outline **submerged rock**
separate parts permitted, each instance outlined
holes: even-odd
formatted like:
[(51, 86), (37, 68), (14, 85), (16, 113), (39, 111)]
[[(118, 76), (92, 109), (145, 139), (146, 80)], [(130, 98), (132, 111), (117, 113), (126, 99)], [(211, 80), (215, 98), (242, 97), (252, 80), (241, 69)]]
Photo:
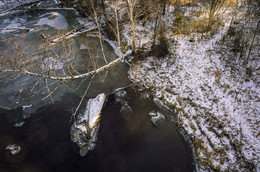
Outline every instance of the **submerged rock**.
[(100, 122), (101, 112), (106, 96), (103, 92), (102, 94), (100, 94), (95, 98), (88, 101), (86, 108), (83, 114), (79, 114), (76, 121), (73, 124), (71, 128), (71, 140), (76, 143), (80, 148), (80, 155), (83, 156), (87, 154), (87, 152), (94, 149), (96, 145), (98, 130), (99, 132)]
[(129, 105), (127, 104), (125, 104), (121, 107), (120, 112), (120, 113), (124, 120), (130, 120), (133, 113), (133, 111)]
[(154, 111), (149, 112), (148, 114), (152, 123), (156, 126), (158, 127), (157, 121), (158, 122), (160, 120), (165, 120), (165, 117), (162, 113), (158, 112), (157, 112), (153, 110)]
[(132, 108), (130, 107), (127, 100), (126, 101), (127, 95), (127, 91), (126, 91), (122, 88), (118, 88), (120, 89), (115, 90), (115, 102), (120, 103), (121, 103), (122, 106), (120, 110), (120, 113), (124, 120), (130, 120), (131, 116), (132, 116), (133, 112)]
[(21, 147), (14, 144), (11, 144), (7, 146), (6, 149), (7, 151), (8, 149), (11, 153), (12, 154), (14, 155), (20, 152), (21, 148)]

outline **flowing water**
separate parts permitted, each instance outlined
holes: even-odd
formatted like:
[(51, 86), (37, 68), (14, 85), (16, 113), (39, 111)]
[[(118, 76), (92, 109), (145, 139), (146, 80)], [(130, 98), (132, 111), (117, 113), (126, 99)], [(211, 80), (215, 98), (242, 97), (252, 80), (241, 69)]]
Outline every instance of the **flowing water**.
[[(73, 111), (78, 104), (90, 80), (81, 80), (63, 83), (53, 95), (54, 104), (49, 99), (42, 101), (48, 92), (44, 91), (29, 100), (22, 99), (32, 90), (31, 86), (37, 82), (44, 87), (44, 81), (32, 76), (21, 76), (14, 80), (7, 80), (8, 75), (1, 75), (0, 106), (12, 107), (12, 110), (0, 109), (0, 171), (85, 171), (127, 171), (131, 172), (142, 171), (184, 171), (194, 171), (191, 149), (178, 132), (176, 124), (171, 119), (172, 113), (158, 108), (154, 103), (152, 98), (144, 91), (139, 91), (130, 86), (131, 82), (128, 78), (128, 66), (122, 63), (94, 77), (87, 93), (86, 99), (94, 97), (101, 93), (107, 93), (107, 100), (103, 108), (99, 133), (96, 148), (83, 157), (79, 156), (79, 149), (76, 144), (70, 141), (70, 128), (73, 121), (71, 117)], [(31, 29), (24, 34), (31, 39), (27, 42), (32, 46), (41, 44), (41, 39), (34, 39), (38, 35), (43, 34), (52, 37), (59, 33), (65, 33), (79, 25), (77, 13), (73, 10), (51, 9), (47, 10), (38, 10), (30, 12), (0, 17), (1, 29), (10, 25)], [(74, 66), (88, 65), (90, 53), (87, 48), (91, 49), (95, 56), (102, 59), (102, 55), (99, 44), (99, 40), (86, 34), (71, 39), (72, 49), (76, 51), (69, 54), (78, 58)], [(123, 113), (122, 104), (116, 100), (115, 89), (127, 86), (125, 99), (134, 113)], [(156, 126), (151, 122), (148, 113), (153, 110), (160, 111), (167, 117)], [(107, 43), (103, 43), (108, 61), (117, 58), (112, 47)], [(0, 33), (1, 43), (25, 30), (17, 30), (16, 33), (7, 31)], [(13, 155), (5, 148), (10, 144), (20, 145), (21, 151), (17, 154)], [(71, 91), (82, 83), (84, 84), (76, 91)], [(86, 102), (84, 100), (80, 113), (84, 110)], [(25, 122), (20, 128), (13, 125), (20, 123)], [(99, 60), (96, 65), (103, 65), (103, 61)], [(80, 72), (85, 72), (82, 67)], [(48, 79), (49, 83), (54, 82)]]

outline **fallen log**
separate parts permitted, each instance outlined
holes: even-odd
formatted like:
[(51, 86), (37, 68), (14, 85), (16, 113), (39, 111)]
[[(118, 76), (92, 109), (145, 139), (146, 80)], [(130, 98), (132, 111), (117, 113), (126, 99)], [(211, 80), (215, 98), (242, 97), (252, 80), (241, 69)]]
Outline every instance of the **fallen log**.
[(65, 39), (68, 39), (72, 37), (78, 36), (80, 34), (88, 32), (94, 31), (98, 28), (97, 27), (89, 29), (86, 29), (84, 30), (85, 27), (82, 27), (82, 28), (71, 30), (73, 31), (68, 32), (64, 35), (62, 35), (62, 36), (55, 39), (51, 41), (50, 40), (50, 44), (53, 45)]
[(114, 66), (119, 63), (123, 62), (123, 59), (119, 58), (118, 58), (103, 66), (98, 68), (98, 69), (90, 71), (90, 72), (85, 73), (76, 75), (64, 76), (55, 76), (47, 75), (39, 73), (32, 72), (25, 69), (2, 69), (2, 71), (0, 67), (0, 72), (15, 72), (19, 73), (23, 75), (27, 75), (34, 76), (38, 77), (51, 79), (56, 80), (73, 80), (77, 79), (84, 78), (88, 77), (101, 72)]

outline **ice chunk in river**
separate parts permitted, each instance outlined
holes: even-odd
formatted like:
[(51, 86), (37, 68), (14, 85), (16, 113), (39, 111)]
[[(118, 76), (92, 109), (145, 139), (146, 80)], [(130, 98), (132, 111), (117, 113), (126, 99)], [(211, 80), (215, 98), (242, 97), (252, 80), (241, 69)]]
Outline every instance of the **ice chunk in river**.
[(6, 149), (6, 150), (10, 150), (10, 152), (14, 155), (20, 152), (21, 148), (21, 147), (14, 144), (11, 144), (7, 146)]
[(104, 93), (100, 94), (95, 98), (88, 101), (86, 108), (83, 114), (79, 114), (76, 121), (73, 124), (71, 128), (71, 140), (76, 143), (77, 143), (80, 148), (80, 155), (83, 156), (90, 150), (93, 150), (96, 144), (100, 121), (101, 112), (103, 105), (105, 101), (106, 96)]

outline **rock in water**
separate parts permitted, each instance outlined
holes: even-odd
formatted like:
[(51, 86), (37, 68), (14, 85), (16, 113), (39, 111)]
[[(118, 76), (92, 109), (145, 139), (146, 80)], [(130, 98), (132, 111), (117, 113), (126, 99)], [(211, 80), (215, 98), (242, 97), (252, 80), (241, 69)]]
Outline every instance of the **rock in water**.
[(148, 114), (152, 123), (156, 126), (158, 127), (158, 126), (157, 122), (161, 120), (165, 120), (165, 116), (162, 114), (163, 113), (157, 112), (153, 110), (154, 111), (149, 112)]
[(86, 108), (83, 114), (79, 114), (76, 121), (73, 124), (71, 128), (71, 140), (77, 144), (80, 148), (80, 155), (83, 156), (87, 154), (87, 152), (94, 149), (96, 145), (98, 131), (99, 131), (101, 112), (102, 108), (105, 101), (106, 96), (103, 92), (102, 94), (100, 94), (95, 98), (88, 101)]

